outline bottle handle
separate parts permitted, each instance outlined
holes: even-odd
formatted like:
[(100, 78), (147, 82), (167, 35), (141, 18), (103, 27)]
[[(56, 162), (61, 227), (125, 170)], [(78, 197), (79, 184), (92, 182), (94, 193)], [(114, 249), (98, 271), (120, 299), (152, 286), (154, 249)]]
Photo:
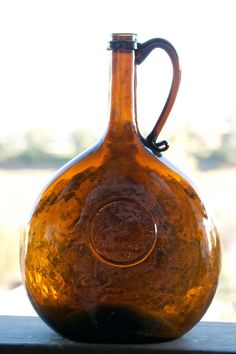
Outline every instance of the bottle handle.
[(137, 65), (141, 64), (152, 51), (152, 50), (156, 48), (160, 48), (164, 50), (169, 56), (171, 60), (173, 68), (173, 77), (171, 86), (169, 94), (162, 111), (153, 129), (146, 139), (143, 138), (145, 144), (150, 147), (154, 152), (159, 154), (163, 151), (167, 150), (169, 146), (166, 140), (158, 143), (156, 141), (166, 121), (175, 101), (179, 87), (181, 76), (178, 54), (172, 44), (164, 39), (160, 38), (155, 38), (141, 44), (138, 43), (138, 47), (135, 52), (135, 61)]

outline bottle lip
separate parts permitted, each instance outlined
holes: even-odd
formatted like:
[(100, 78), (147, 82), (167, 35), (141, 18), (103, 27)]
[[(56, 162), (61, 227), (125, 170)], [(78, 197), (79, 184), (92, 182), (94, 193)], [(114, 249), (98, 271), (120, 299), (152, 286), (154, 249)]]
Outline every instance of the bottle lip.
[(108, 50), (136, 50), (137, 48), (137, 34), (131, 33), (112, 33), (111, 36), (111, 40), (109, 41)]
[(126, 41), (137, 41), (137, 34), (135, 33), (112, 33), (111, 36), (111, 40), (116, 41), (121, 41), (119, 40)]

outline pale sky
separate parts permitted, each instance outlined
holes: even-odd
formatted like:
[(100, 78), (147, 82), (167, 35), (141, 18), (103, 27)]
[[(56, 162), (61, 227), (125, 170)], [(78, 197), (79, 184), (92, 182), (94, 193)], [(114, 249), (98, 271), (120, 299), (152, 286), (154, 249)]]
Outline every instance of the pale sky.
[[(224, 127), (225, 117), (236, 113), (236, 94), (235, 90), (236, 74), (236, 0), (147, 0), (143, 1), (131, 0), (71, 0), (27, 0), (1, 0), (0, 5), (0, 117), (1, 121), (0, 138), (9, 134), (18, 134), (32, 127), (49, 128), (52, 134), (62, 136), (75, 129), (85, 129), (94, 131), (99, 135), (103, 131), (107, 121), (108, 75), (109, 53), (106, 49), (110, 32), (133, 32), (138, 34), (138, 40), (142, 42), (153, 37), (161, 37), (170, 41), (175, 47), (179, 55), (182, 69), (182, 81), (178, 97), (166, 129), (179, 129), (187, 123), (207, 136)], [(153, 125), (163, 105), (171, 80), (171, 67), (167, 57), (159, 50), (152, 54), (138, 69), (138, 106), (140, 126), (145, 128)]]

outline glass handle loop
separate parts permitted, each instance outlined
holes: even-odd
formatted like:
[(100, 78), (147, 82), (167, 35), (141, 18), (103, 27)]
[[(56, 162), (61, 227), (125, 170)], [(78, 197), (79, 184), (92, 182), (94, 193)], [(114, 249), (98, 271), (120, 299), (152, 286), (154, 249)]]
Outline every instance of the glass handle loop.
[(175, 49), (171, 43), (164, 39), (160, 38), (154, 38), (142, 44), (138, 43), (138, 47), (135, 53), (135, 61), (137, 65), (141, 64), (152, 51), (156, 48), (160, 48), (164, 50), (169, 56), (171, 60), (173, 68), (173, 77), (171, 86), (170, 91), (162, 111), (153, 129), (146, 139), (143, 138), (148, 146), (152, 149), (154, 153), (159, 153), (168, 149), (168, 144), (165, 140), (159, 143), (156, 143), (157, 138), (159, 135), (167, 119), (175, 101), (178, 91), (180, 83), (181, 74), (178, 55)]

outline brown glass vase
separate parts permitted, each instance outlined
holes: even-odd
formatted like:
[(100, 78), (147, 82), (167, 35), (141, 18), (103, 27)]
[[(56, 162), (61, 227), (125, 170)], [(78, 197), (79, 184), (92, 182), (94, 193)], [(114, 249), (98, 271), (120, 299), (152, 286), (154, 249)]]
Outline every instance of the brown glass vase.
[[(21, 267), (23, 279), (29, 298), (40, 317), (52, 328), (64, 336), (79, 341), (125, 343), (155, 342), (176, 338), (190, 330), (201, 318), (207, 309), (215, 293), (220, 269), (220, 244), (217, 231), (197, 192), (186, 178), (163, 158), (162, 153), (168, 146), (167, 141), (155, 142), (172, 108), (179, 86), (180, 76), (178, 57), (172, 45), (163, 39), (154, 39), (139, 45), (134, 34), (114, 34), (109, 44), (111, 56), (110, 119), (107, 131), (98, 143), (62, 167), (43, 190), (29, 218), (21, 243)], [(142, 137), (138, 130), (136, 112), (136, 65), (141, 63), (154, 48), (162, 48), (168, 53), (173, 65), (173, 80), (169, 96), (157, 124), (147, 138)]]

